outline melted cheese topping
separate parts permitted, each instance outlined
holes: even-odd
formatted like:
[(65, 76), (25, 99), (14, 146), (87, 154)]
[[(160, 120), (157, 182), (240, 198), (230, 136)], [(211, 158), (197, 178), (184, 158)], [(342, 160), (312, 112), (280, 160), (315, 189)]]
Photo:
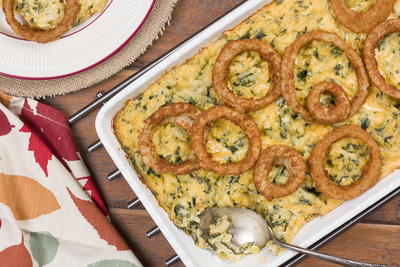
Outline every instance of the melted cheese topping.
[(191, 149), (188, 136), (185, 130), (175, 124), (171, 123), (167, 123), (158, 127), (155, 132), (153, 136), (153, 142), (155, 145), (158, 155), (163, 158), (169, 162), (174, 164), (178, 164), (188, 159), (191, 153)]
[(248, 140), (243, 130), (238, 126), (229, 121), (230, 120), (221, 119), (212, 123), (210, 128), (208, 127), (206, 142), (207, 151), (211, 154), (213, 160), (222, 163), (231, 162), (235, 162), (239, 161), (244, 157), (248, 147)]
[[(123, 148), (134, 164), (143, 181), (147, 184), (175, 224), (191, 236), (197, 245), (204, 248), (211, 248), (202, 238), (199, 228), (199, 213), (210, 207), (238, 206), (254, 210), (266, 218), (272, 224), (274, 233), (280, 238), (290, 242), (302, 226), (308, 221), (318, 216), (328, 213), (343, 202), (327, 198), (315, 188), (312, 178), (308, 174), (305, 182), (297, 191), (290, 195), (269, 201), (258, 193), (253, 183), (252, 170), (236, 176), (219, 174), (199, 170), (187, 175), (169, 175), (156, 172), (145, 165), (141, 159), (137, 144), (138, 136), (143, 126), (143, 121), (163, 105), (174, 102), (185, 102), (193, 104), (203, 110), (222, 104), (216, 96), (212, 86), (212, 70), (219, 52), (228, 41), (244, 38), (255, 38), (270, 44), (280, 54), (300, 35), (306, 32), (318, 29), (336, 33), (350, 45), (360, 51), (367, 35), (353, 33), (335, 21), (327, 0), (285, 0), (280, 3), (273, 3), (261, 9), (233, 29), (225, 32), (220, 38), (201, 50), (197, 55), (166, 73), (137, 98), (128, 100), (125, 106), (116, 116), (114, 120), (115, 133)], [(300, 115), (292, 113), (282, 97), (262, 110), (249, 113), (260, 129), (263, 148), (276, 144), (288, 145), (301, 153), (306, 161), (319, 140), (333, 128), (343, 124), (331, 125), (319, 125), (306, 123)], [(388, 97), (371, 85), (367, 100), (357, 113), (345, 122), (358, 125), (370, 133), (380, 146), (383, 159), (382, 178), (399, 167), (400, 149), (400, 103)], [(317, 83), (326, 79), (332, 79), (343, 87), (351, 98), (357, 89), (354, 71), (349, 64), (346, 54), (327, 43), (319, 42), (312, 42), (301, 50), (297, 57), (295, 78), (299, 101), (304, 101), (310, 88)], [(261, 62), (257, 53), (244, 53), (236, 57), (230, 69), (229, 84), (235, 93), (244, 97), (258, 97), (267, 92), (270, 85), (267, 66)], [(240, 128), (225, 120), (215, 121), (208, 129), (207, 138), (207, 148), (214, 159), (221, 162), (239, 160), (247, 150), (248, 142)], [(332, 146), (330, 154), (332, 166), (325, 166), (333, 176), (339, 177), (338, 181), (343, 185), (353, 181), (346, 176), (356, 177), (368, 157), (362, 153), (354, 155), (344, 149), (345, 145), (362, 147), (357, 140), (348, 140), (344, 139)], [(177, 136), (179, 143), (183, 141), (181, 132), (177, 130), (175, 133), (168, 132), (170, 142), (158, 142), (163, 155), (174, 155), (178, 146), (174, 143)], [(285, 183), (285, 173), (275, 167), (273, 172), (278, 174), (276, 183)], [(336, 159), (341, 152), (348, 158), (343, 163)], [(400, 67), (400, 60), (392, 61), (395, 69)]]
[(398, 32), (393, 34), (389, 35), (384, 38), (380, 40), (375, 50), (378, 63), (379, 69), (381, 73), (388, 83), (396, 87), (396, 88), (400, 88), (400, 65), (397, 63), (400, 62), (400, 35)]
[(358, 139), (344, 138), (331, 145), (330, 151), (328, 155), (325, 160), (325, 169), (328, 173), (333, 181), (342, 186), (349, 185), (358, 180), (361, 176), (362, 172), (362, 168), (368, 163), (369, 157), (369, 153), (368, 146), (364, 144)]
[(376, 2), (376, 0), (345, 0), (346, 5), (353, 10), (359, 12), (365, 12), (369, 10)]
[(304, 105), (309, 92), (314, 86), (323, 81), (330, 80), (341, 86), (349, 97), (353, 97), (358, 90), (356, 77), (351, 64), (346, 55), (346, 53), (339, 48), (327, 43), (317, 41), (313, 41), (301, 49), (296, 58), (295, 77), (295, 84), (298, 101)]
[(228, 85), (229, 87), (235, 94), (244, 98), (251, 98), (258, 99), (264, 96), (268, 92), (270, 87), (270, 83), (268, 63), (261, 59), (260, 55), (256, 52), (244, 52), (234, 58), (229, 68)]
[(274, 166), (273, 166), (269, 174), (268, 175), (268, 179), (274, 184), (280, 185), (284, 185), (288, 180), (289, 178), (289, 174), (287, 169), (282, 165), (276, 165)]
[[(40, 0), (16, 0), (15, 3), (16, 7), (15, 8), (16, 12), (21, 15), (24, 20), (28, 23), (31, 28), (46, 30), (54, 28), (60, 23), (63, 17), (66, 3), (66, 0), (54, 0), (50, 1)], [(76, 19), (75, 24), (79, 24), (87, 20), (93, 14), (101, 12), (107, 4), (108, 0), (79, 0), (81, 7)]]

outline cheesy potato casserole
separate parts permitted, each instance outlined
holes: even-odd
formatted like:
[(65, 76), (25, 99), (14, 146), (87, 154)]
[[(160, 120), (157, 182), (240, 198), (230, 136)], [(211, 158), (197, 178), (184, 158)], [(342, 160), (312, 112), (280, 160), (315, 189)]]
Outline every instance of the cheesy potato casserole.
[[(231, 238), (227, 233), (230, 224), (223, 217), (213, 230), (213, 240), (204, 240), (199, 229), (199, 213), (211, 207), (244, 207), (255, 211), (265, 217), (273, 227), (274, 233), (278, 238), (289, 242), (305, 223), (338, 207), (343, 201), (330, 198), (319, 192), (308, 172), (305, 181), (293, 194), (270, 201), (257, 192), (253, 182), (252, 169), (239, 175), (222, 175), (200, 169), (185, 175), (160, 174), (143, 163), (138, 147), (138, 137), (147, 118), (161, 107), (174, 102), (185, 102), (197, 106), (201, 111), (223, 104), (214, 91), (212, 84), (212, 72), (217, 57), (224, 46), (230, 41), (242, 39), (258, 39), (270, 45), (281, 55), (290, 44), (303, 34), (315, 30), (322, 30), (337, 34), (348, 44), (361, 53), (367, 34), (352, 32), (336, 21), (328, 0), (282, 0), (269, 4), (220, 37), (189, 60), (166, 73), (139, 96), (128, 101), (115, 117), (113, 126), (116, 136), (141, 177), (175, 224), (193, 238), (194, 242), (202, 248), (213, 248), (222, 259), (238, 260), (247, 253), (255, 253), (260, 250), (250, 246), (238, 254), (222, 244)], [(248, 113), (259, 128), (263, 148), (279, 144), (294, 148), (307, 160), (316, 144), (331, 130), (343, 124), (357, 125), (370, 134), (380, 147), (382, 158), (382, 179), (399, 167), (400, 149), (400, 101), (384, 94), (373, 85), (368, 88), (368, 97), (358, 112), (344, 122), (331, 125), (316, 124), (305, 121), (301, 115), (293, 113), (283, 97), (262, 109)], [(333, 81), (342, 87), (351, 100), (358, 89), (355, 72), (345, 52), (331, 44), (320, 41), (313, 41), (301, 49), (296, 58), (295, 79), (296, 97), (300, 103), (305, 104), (310, 89), (322, 81)], [(259, 99), (270, 90), (269, 67), (257, 52), (244, 52), (235, 57), (229, 68), (228, 86), (238, 97)], [(324, 162), (325, 169), (333, 181), (339, 185), (350, 185), (361, 177), (362, 171), (370, 156), (369, 148), (358, 139), (343, 138), (332, 145)], [(213, 160), (221, 163), (239, 161), (245, 156), (249, 142), (243, 130), (228, 120), (218, 119), (206, 128), (206, 147)], [(172, 163), (180, 163), (189, 158), (192, 150), (188, 133), (172, 121), (158, 126), (153, 137), (158, 156)], [(392, 34), (383, 38), (376, 50), (380, 71), (391, 85), (400, 87), (400, 34)], [(284, 166), (274, 166), (268, 177), (274, 184), (283, 185), (288, 179), (288, 172)], [(364, 12), (374, 5), (374, 0), (345, 0), (346, 4), (354, 11)], [(397, 1), (389, 18), (398, 18), (400, 14), (400, 1)], [(335, 99), (327, 93), (321, 97), (321, 104), (335, 103)], [(95, 1), (100, 6), (105, 1)], [(22, 3), (35, 1), (17, 0)], [(276, 250), (270, 242), (269, 247)]]

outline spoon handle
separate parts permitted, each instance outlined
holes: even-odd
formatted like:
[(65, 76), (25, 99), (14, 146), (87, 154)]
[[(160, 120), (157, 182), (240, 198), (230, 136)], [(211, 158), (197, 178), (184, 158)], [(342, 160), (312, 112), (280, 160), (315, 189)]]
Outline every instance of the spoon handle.
[(311, 250), (292, 245), (289, 244), (279, 240), (274, 237), (273, 238), (274, 242), (275, 242), (281, 246), (295, 251), (304, 254), (315, 257), (344, 266), (353, 267), (385, 267), (386, 265), (375, 264), (360, 262), (355, 261), (348, 259), (338, 257), (324, 254)]

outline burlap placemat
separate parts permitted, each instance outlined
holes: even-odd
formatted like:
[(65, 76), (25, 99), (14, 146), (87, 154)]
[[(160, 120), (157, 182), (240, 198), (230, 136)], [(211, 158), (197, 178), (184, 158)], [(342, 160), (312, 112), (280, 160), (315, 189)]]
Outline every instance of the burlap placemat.
[(164, 30), (167, 23), (169, 23), (173, 9), (179, 0), (157, 0), (155, 6), (143, 27), (137, 35), (121, 50), (111, 58), (99, 65), (87, 71), (69, 77), (45, 81), (34, 81), (22, 80), (5, 77), (0, 77), (0, 90), (11, 95), (35, 98), (42, 98), (50, 96), (61, 95), (76, 91), (93, 85), (107, 79), (122, 69), (135, 61), (139, 56), (145, 52), (148, 46), (152, 44)]

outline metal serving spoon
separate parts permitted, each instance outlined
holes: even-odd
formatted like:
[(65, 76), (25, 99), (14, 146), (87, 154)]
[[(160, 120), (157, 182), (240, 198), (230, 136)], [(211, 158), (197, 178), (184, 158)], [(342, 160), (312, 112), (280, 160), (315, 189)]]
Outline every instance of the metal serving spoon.
[(210, 223), (217, 217), (227, 216), (231, 222), (232, 226), (230, 230), (232, 237), (233, 250), (249, 242), (254, 242), (253, 244), (261, 248), (265, 246), (267, 242), (271, 239), (277, 244), (285, 248), (304, 254), (345, 266), (354, 267), (383, 267), (386, 265), (373, 264), (360, 262), (319, 253), (314, 251), (289, 244), (279, 240), (274, 235), (271, 226), (257, 213), (251, 210), (245, 208), (229, 207), (223, 208), (211, 208), (204, 211), (200, 216), (200, 229), (205, 240), (208, 240)]

